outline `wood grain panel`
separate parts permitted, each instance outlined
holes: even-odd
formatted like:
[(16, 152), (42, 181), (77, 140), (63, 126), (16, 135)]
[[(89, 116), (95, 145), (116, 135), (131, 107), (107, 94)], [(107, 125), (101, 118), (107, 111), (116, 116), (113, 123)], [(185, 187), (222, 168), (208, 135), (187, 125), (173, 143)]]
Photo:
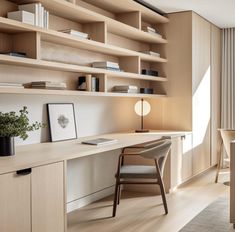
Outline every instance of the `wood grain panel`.
[(220, 90), (221, 82), (221, 29), (213, 25), (211, 25), (211, 165), (213, 165), (217, 164), (220, 141), (221, 139), (219, 133), (218, 128), (220, 128), (220, 106), (221, 88)]
[(210, 94), (211, 89), (210, 82), (210, 73), (211, 69), (210, 64), (210, 23), (198, 15), (193, 12), (193, 70), (192, 74), (193, 106), (193, 113), (192, 115), (193, 121), (193, 170), (194, 174), (200, 173), (202, 171), (210, 167), (210, 125), (211, 121), (210, 108), (210, 101), (211, 103)]
[(31, 232), (31, 227), (30, 204), (30, 175), (22, 176), (17, 176), (16, 173), (10, 173), (8, 174), (0, 175), (0, 184), (1, 188), (0, 193), (0, 232)]
[(116, 15), (116, 19), (119, 21), (136, 28), (139, 29), (141, 29), (141, 12), (139, 11), (136, 11), (132, 12), (120, 13)]
[(182, 13), (177, 13), (169, 14), (170, 23), (165, 26), (165, 33), (170, 42), (163, 48), (168, 59), (168, 63), (162, 68), (166, 69), (160, 70), (168, 76), (169, 82), (165, 85), (169, 98), (164, 100), (163, 123), (163, 127), (166, 129), (173, 129), (192, 130), (192, 61), (192, 12), (186, 12)]
[(26, 32), (24, 33), (14, 34), (13, 37), (13, 50), (17, 52), (25, 52), (27, 57), (30, 58), (36, 59), (38, 54), (38, 39), (39, 39), (36, 32)]
[(64, 188), (64, 177), (63, 162), (58, 162), (60, 163), (51, 164), (39, 167), (33, 168), (32, 173), (32, 232), (64, 232), (65, 223), (64, 210), (65, 205)]

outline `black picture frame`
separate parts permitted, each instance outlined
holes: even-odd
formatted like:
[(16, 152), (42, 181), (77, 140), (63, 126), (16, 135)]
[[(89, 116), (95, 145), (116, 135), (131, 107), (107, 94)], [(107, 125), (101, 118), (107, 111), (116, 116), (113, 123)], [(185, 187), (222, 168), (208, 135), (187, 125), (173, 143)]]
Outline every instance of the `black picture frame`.
[[(70, 140), (77, 139), (77, 131), (75, 114), (74, 105), (73, 103), (47, 103), (47, 115), (48, 119), (49, 131), (50, 141), (53, 142), (65, 141)], [(61, 113), (59, 112), (55, 112), (55, 110), (58, 110), (61, 106)], [(66, 108), (70, 110), (70, 112), (66, 112)], [(63, 118), (60, 121), (59, 117)], [(61, 134), (55, 134), (57, 133), (63, 133)], [(69, 136), (70, 134), (71, 132), (71, 136)]]

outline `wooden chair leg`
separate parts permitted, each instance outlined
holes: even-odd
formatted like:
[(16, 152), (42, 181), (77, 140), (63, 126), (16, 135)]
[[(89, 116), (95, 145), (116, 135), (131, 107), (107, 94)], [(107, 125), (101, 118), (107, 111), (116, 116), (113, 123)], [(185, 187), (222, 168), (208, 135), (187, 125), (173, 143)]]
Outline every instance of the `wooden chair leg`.
[(220, 172), (222, 160), (222, 146), (223, 142), (221, 141), (219, 152), (218, 161), (217, 168), (216, 172), (215, 183), (218, 183), (219, 172)]
[(164, 184), (161, 177), (160, 176), (159, 183), (160, 189), (163, 202), (165, 211), (165, 214), (168, 214), (168, 208), (166, 198), (166, 196)]
[(162, 198), (165, 211), (165, 214), (168, 214), (168, 208), (166, 198), (165, 188), (164, 185), (161, 175), (159, 167), (157, 160), (155, 160), (156, 169), (157, 173), (157, 177), (158, 183), (159, 184)]
[(118, 197), (118, 190), (119, 186), (118, 179), (116, 179), (115, 190), (114, 196), (113, 207), (113, 212), (112, 217), (115, 217), (116, 216), (116, 212)]
[(121, 192), (121, 185), (119, 185), (118, 190), (118, 206), (120, 204)]

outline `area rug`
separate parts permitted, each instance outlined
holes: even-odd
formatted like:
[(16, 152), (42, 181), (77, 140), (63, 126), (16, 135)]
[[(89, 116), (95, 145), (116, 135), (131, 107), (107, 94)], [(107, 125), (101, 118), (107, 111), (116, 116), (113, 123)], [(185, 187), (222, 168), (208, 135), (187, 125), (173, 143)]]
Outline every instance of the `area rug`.
[(233, 230), (233, 225), (229, 223), (229, 199), (227, 198), (220, 198), (211, 204), (200, 213), (194, 218), (184, 227), (179, 231), (182, 232), (231, 232), (229, 231), (235, 232), (234, 228)]

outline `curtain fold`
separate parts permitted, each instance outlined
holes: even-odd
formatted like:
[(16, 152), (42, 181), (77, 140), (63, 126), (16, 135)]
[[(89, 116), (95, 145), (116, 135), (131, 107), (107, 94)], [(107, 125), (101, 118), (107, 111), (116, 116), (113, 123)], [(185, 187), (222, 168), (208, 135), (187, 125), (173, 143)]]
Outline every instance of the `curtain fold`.
[(235, 129), (235, 79), (234, 81), (235, 75), (235, 28), (225, 28), (227, 29), (223, 29), (222, 36), (222, 70), (221, 93), (221, 128), (231, 129)]

